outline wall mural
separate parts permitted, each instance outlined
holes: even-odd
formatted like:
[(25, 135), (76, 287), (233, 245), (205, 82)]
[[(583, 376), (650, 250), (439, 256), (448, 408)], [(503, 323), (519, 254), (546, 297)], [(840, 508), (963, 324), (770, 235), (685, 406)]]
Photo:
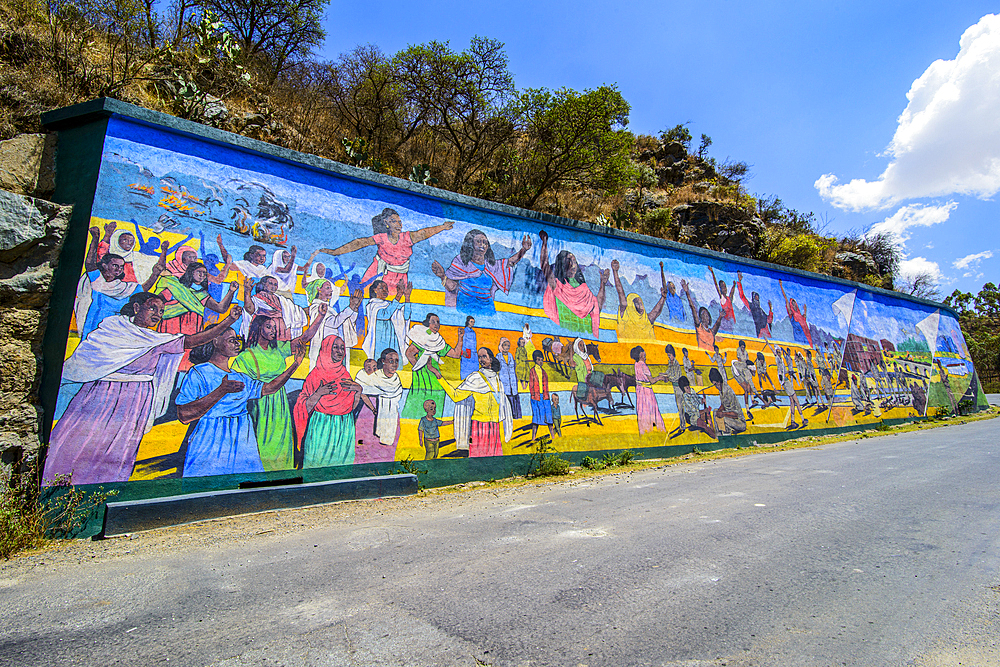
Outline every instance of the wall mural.
[(113, 118), (108, 129), (74, 312), (43, 478), (70, 473), (75, 484), (245, 473), (391, 461), (531, 454), (535, 438), (548, 434), (562, 451), (722, 442), (734, 436), (840, 427), (930, 414), (981, 394), (960, 330), (952, 315), (927, 306), (801, 276), (613, 238), (399, 191)]

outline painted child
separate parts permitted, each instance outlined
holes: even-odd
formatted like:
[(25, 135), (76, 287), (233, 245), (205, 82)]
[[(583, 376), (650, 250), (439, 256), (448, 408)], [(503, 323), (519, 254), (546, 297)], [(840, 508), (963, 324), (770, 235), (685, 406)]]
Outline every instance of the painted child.
[(682, 348), (682, 361), (685, 375), (690, 379), (693, 379), (697, 385), (701, 385), (701, 377), (700, 373), (696, 376), (696, 370), (692, 360), (689, 358), (689, 352), (687, 348)]
[(548, 377), (543, 365), (544, 356), (541, 351), (536, 350), (533, 354), (533, 365), (529, 373), (529, 388), (532, 413), (532, 440), (537, 439), (538, 426), (547, 426), (551, 437), (553, 426), (553, 418), (550, 399)]
[(420, 444), (425, 450), (425, 460), (437, 459), (440, 442), (440, 434), (439, 430), (441, 426), (447, 426), (453, 424), (454, 420), (449, 420), (445, 421), (436, 418), (436, 414), (437, 406), (434, 400), (429, 399), (423, 402), (423, 408), (426, 414), (418, 422), (418, 432)]
[(822, 395), (826, 402), (826, 407), (832, 408), (834, 392), (832, 384), (831, 374), (828, 368), (825, 367), (820, 369), (820, 383)]
[(718, 345), (713, 345), (714, 353), (711, 355), (710, 360), (717, 365), (716, 366), (724, 382), (728, 380), (728, 376), (726, 370), (726, 360), (729, 353), (721, 353)]
[(676, 407), (680, 417), (682, 427), (684, 422), (683, 420), (682, 409), (684, 398), (679, 382), (682, 377), (684, 372), (680, 363), (676, 360), (675, 350), (672, 344), (667, 344), (665, 349), (668, 359), (667, 367), (664, 373), (665, 378), (670, 381), (673, 387)]
[(552, 430), (554, 434), (560, 437), (562, 436), (561, 427), (561, 412), (559, 400), (559, 396), (555, 393), (551, 393)]
[[(790, 410), (789, 424), (786, 430), (792, 430), (809, 425), (808, 421), (805, 417), (797, 398), (793, 381), (790, 374), (788, 373), (778, 377), (789, 400)], [(802, 420), (801, 426), (795, 420), (795, 414), (797, 411)]]
[(704, 395), (696, 394), (691, 387), (687, 377), (682, 376), (678, 382), (683, 395), (680, 427), (671, 435), (673, 439), (683, 432), (686, 426), (694, 430), (700, 430), (713, 439), (717, 438), (714, 423), (712, 409), (707, 406)]
[(766, 379), (770, 387), (773, 389), (775, 385), (769, 374), (766, 359), (762, 351), (756, 352), (755, 364), (759, 386), (761, 391), (764, 391), (763, 382)]

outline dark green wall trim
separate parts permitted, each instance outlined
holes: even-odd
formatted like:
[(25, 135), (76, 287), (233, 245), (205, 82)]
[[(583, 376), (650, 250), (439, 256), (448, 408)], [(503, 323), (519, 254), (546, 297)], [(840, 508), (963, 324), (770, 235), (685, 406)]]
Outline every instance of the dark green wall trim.
[(45, 334), (43, 340), (43, 364), (39, 398), (43, 408), (42, 440), (47, 444), (59, 387), (77, 284), (81, 274), (93, 202), (95, 194), (108, 117), (93, 116), (81, 124), (66, 127), (60, 131), (56, 159), (56, 186), (52, 201), (61, 204), (72, 204), (74, 208), (54, 273)]
[(834, 277), (749, 259), (666, 240), (613, 229), (602, 225), (555, 216), (474, 198), (357, 168), (313, 155), (302, 153), (108, 98), (102, 98), (46, 113), (42, 117), (42, 122), (47, 128), (61, 131), (115, 116), (143, 124), (154, 125), (209, 142), (239, 148), (312, 169), (334, 173), (353, 180), (374, 183), (387, 188), (444, 200), (476, 209), (524, 219), (531, 219), (654, 247), (803, 277), (945, 310), (957, 318), (957, 312), (941, 303)]

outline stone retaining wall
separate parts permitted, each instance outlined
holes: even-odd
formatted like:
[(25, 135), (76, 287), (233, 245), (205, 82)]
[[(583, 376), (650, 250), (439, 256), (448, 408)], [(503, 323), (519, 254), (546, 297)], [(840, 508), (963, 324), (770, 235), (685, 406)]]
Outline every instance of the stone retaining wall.
[(36, 456), (41, 443), (42, 410), (39, 404), (38, 392), (42, 366), (42, 340), (44, 335), (53, 276), (73, 206), (61, 206), (46, 200), (54, 188), (55, 135), (25, 134), (0, 143), (0, 479), (6, 479), (15, 465), (24, 458)]

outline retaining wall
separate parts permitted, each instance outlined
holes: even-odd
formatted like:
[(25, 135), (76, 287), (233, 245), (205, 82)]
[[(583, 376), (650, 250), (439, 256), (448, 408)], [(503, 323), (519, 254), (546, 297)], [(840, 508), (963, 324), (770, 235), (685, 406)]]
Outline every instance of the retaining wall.
[(523, 470), (542, 436), (574, 459), (598, 450), (638, 449), (649, 455), (776, 441), (810, 432), (867, 428), (879, 422), (912, 419), (985, 402), (955, 315), (942, 305), (835, 279), (478, 200), (300, 154), (110, 100), (102, 100), (48, 114), (45, 123), (60, 133), (54, 200), (74, 207), (53, 289), (42, 392), (49, 432), (44, 482), (71, 475), (75, 484), (101, 484), (133, 499), (237, 487), (242, 482), (302, 475), (306, 482), (388, 472), (407, 459), (429, 472), (421, 482), (440, 483), (495, 477)]

